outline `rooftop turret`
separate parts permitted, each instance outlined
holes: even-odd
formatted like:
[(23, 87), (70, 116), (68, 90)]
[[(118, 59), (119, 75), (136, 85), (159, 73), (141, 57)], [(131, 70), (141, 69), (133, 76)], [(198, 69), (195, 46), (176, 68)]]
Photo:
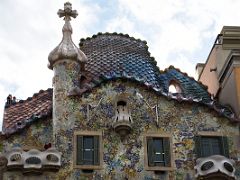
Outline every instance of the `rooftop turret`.
[(73, 42), (71, 36), (72, 32), (72, 28), (70, 23), (71, 19), (71, 17), (76, 18), (78, 14), (76, 10), (72, 10), (72, 6), (70, 2), (66, 2), (64, 5), (64, 10), (59, 9), (58, 13), (57, 13), (60, 18), (63, 17), (64, 17), (65, 23), (62, 29), (63, 35), (62, 41), (60, 43), (56, 48), (52, 50), (48, 57), (49, 63), (48, 67), (52, 70), (54, 65), (57, 61), (65, 59), (80, 62), (78, 63), (83, 64), (85, 63), (87, 59), (85, 55)]

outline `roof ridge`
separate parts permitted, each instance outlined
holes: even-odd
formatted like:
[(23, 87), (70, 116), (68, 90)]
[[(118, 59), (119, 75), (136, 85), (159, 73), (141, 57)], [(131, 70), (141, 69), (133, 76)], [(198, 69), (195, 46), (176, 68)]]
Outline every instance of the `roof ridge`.
[(172, 65), (168, 66), (170, 67), (164, 69), (164, 70), (160, 72), (162, 74), (166, 73), (170, 70), (173, 69), (177, 71), (187, 77), (191, 79), (192, 80), (193, 80), (203, 87), (208, 93), (210, 96), (211, 94), (206, 90), (208, 90), (208, 86), (204, 85), (202, 82), (198, 81), (193, 77), (188, 75), (188, 73), (182, 71), (178, 68), (177, 68)]
[(124, 37), (128, 38), (132, 40), (140, 42), (144, 44), (145, 44), (145, 45), (148, 49), (147, 42), (146, 40), (142, 40), (138, 38), (139, 39), (133, 38), (135, 37), (128, 35), (130, 34), (126, 34), (114, 32), (103, 32), (105, 33), (101, 32), (97, 32), (99, 33), (92, 35), (92, 37), (82, 38), (81, 37), (79, 45), (80, 47), (82, 46), (84, 41), (87, 41), (95, 38), (101, 36), (108, 35), (112, 35)]
[(4, 107), (7, 108), (12, 107), (18, 104), (24, 103), (28, 101), (31, 101), (33, 97), (35, 97), (47, 91), (49, 92), (52, 91), (53, 88), (49, 88), (45, 90), (40, 89), (42, 90), (39, 90), (39, 92), (35, 93), (30, 97), (28, 97), (24, 100), (22, 100), (22, 99), (14, 103)]

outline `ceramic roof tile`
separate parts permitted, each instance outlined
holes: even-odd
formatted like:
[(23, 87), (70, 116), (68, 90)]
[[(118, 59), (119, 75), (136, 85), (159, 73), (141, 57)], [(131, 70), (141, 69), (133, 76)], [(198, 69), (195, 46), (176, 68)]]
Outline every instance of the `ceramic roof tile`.
[(114, 33), (114, 34), (107, 33), (105, 34), (101, 34), (95, 35), (91, 38), (87, 38), (86, 40), (81, 39), (80, 46), (81, 50), (85, 53), (88, 58), (85, 68), (89, 72), (91, 77), (102, 76), (108, 77), (110, 79), (116, 77), (129, 77), (136, 80), (141, 79), (146, 83), (154, 87), (155, 87), (159, 84), (157, 74), (159, 71), (153, 58), (149, 56), (148, 48), (145, 41), (137, 40), (126, 35), (118, 34)]
[(28, 100), (18, 102), (15, 104), (10, 105), (10, 106), (5, 108), (3, 122), (3, 133), (7, 135), (17, 131), (23, 128), (33, 121), (51, 115), (52, 109), (52, 89), (47, 89), (49, 90), (43, 91), (42, 90), (37, 94), (36, 94), (31, 98), (26, 99)]

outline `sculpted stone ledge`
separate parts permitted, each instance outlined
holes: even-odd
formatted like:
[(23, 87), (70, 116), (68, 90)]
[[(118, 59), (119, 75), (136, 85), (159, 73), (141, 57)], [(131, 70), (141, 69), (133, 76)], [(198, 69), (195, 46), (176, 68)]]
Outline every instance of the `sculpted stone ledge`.
[(50, 148), (45, 151), (42, 152), (36, 149), (32, 149), (28, 151), (25, 151), (20, 148), (13, 148), (12, 150), (8, 151), (5, 155), (5, 156), (7, 160), (7, 170), (9, 171), (20, 170), (24, 172), (22, 173), (36, 173), (40, 174), (44, 171), (57, 171), (60, 169), (61, 165), (61, 154), (63, 154), (59, 152), (54, 148)]

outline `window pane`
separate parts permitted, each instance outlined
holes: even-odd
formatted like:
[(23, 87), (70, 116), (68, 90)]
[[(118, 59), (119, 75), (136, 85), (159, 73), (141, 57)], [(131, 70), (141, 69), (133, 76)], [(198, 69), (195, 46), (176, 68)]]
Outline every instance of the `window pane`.
[(202, 140), (201, 144), (202, 142), (202, 146), (203, 150), (202, 148), (203, 151), (202, 156), (204, 157), (208, 156), (212, 154), (211, 146), (210, 142), (211, 143), (209, 138), (205, 137), (204, 138), (203, 136)]
[(164, 165), (164, 155), (163, 151), (164, 153), (163, 148), (163, 139), (161, 138), (154, 138), (153, 141), (153, 149), (154, 161), (155, 165), (160, 165), (158, 166)]
[(154, 161), (153, 146), (153, 138), (152, 137), (148, 137), (147, 140), (147, 148), (148, 162), (149, 167), (150, 166), (154, 166)]
[(91, 165), (92, 165), (94, 161), (93, 162), (94, 158), (94, 151), (93, 136), (85, 136), (83, 139), (83, 158), (84, 164)]
[(162, 139), (159, 138), (157, 139), (154, 138), (153, 140), (154, 146), (155, 153), (156, 152), (162, 153), (163, 152), (163, 148)]
[(203, 157), (214, 155), (220, 154), (220, 155), (222, 154), (221, 143), (221, 138), (219, 137), (202, 137), (202, 141), (201, 144), (202, 142), (203, 153)]
[(217, 138), (212, 138), (212, 148), (213, 152), (212, 153), (216, 155), (218, 154), (219, 155), (223, 153), (221, 153), (221, 149), (220, 146), (221, 148), (220, 139), (219, 137)]
[(83, 159), (85, 163), (83, 164), (93, 164), (93, 151), (84, 151), (84, 159)]
[(85, 136), (84, 138), (84, 142), (83, 143), (84, 149), (93, 149), (93, 136)]

